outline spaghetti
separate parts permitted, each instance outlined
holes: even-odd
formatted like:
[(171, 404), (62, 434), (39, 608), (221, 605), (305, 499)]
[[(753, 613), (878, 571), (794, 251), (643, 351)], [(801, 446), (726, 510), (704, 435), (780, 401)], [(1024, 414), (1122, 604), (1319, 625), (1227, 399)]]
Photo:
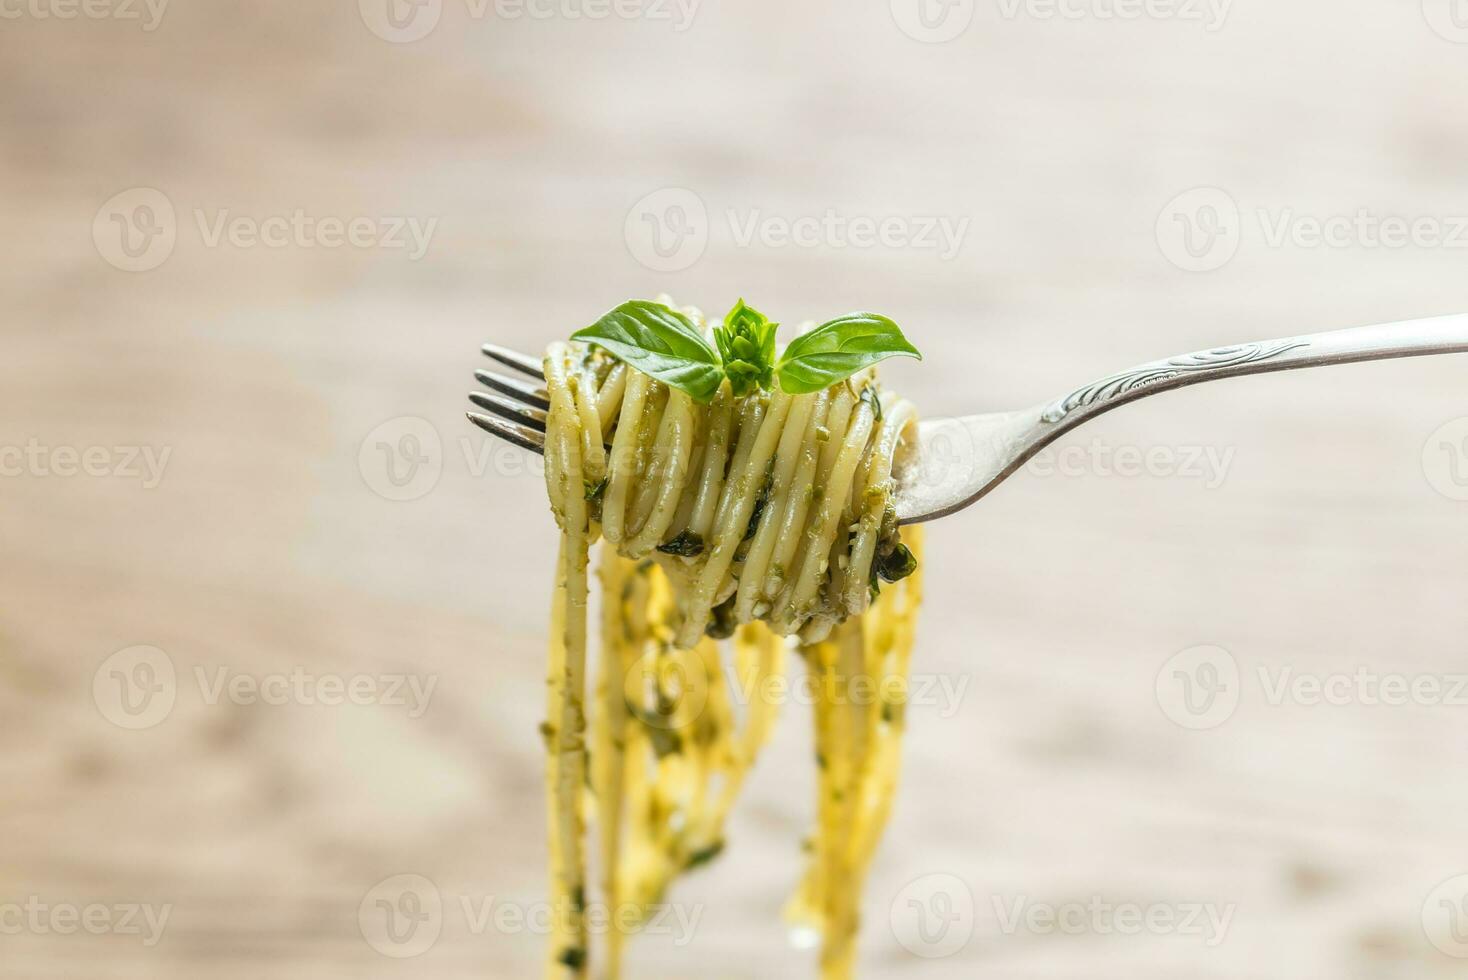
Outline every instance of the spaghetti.
[[(614, 913), (602, 975), (617, 979), (624, 939), (678, 875), (718, 856), (727, 815), (775, 720), (773, 700), (758, 693), (736, 714), (719, 641), (730, 640), (733, 684), (760, 693), (781, 675), (792, 636), (814, 684), (819, 796), (808, 869), (786, 912), (791, 921), (820, 935), (825, 980), (852, 976), (860, 887), (886, 821), (896, 783), (908, 661), (920, 592), (914, 528), (898, 529), (891, 501), (895, 471), (911, 447), (915, 413), (910, 403), (879, 387), (870, 367), (809, 393), (789, 393), (777, 383), (736, 395), (731, 371), (706, 404), (597, 346), (559, 342), (550, 346), (543, 363), (550, 403), (545, 444), (547, 488), (561, 535), (549, 652), (546, 735), (552, 892), (557, 915), (546, 974), (556, 980), (590, 975), (586, 833), (588, 813), (597, 815), (602, 892)], [(588, 706), (589, 548), (602, 538), (599, 677)], [(684, 309), (685, 321), (707, 330), (697, 310)], [(853, 696), (859, 685), (878, 697)]]

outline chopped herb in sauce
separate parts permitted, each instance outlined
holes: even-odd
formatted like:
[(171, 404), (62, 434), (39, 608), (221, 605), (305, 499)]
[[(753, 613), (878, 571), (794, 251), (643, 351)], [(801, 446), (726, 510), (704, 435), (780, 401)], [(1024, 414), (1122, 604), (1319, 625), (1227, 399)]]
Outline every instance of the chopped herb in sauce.
[(685, 869), (692, 869), (707, 864), (712, 861), (723, 851), (725, 846), (724, 841), (719, 840), (690, 854), (685, 862)]
[(658, 546), (656, 550), (665, 554), (691, 558), (700, 555), (704, 550), (704, 542), (701, 535), (686, 529), (672, 539)]
[(600, 521), (602, 517), (602, 507), (605, 491), (609, 480), (609, 476), (602, 478), (599, 482), (593, 483), (588, 480), (584, 480), (584, 499), (589, 503), (590, 519)]
[(743, 540), (748, 540), (753, 537), (756, 532), (763, 513), (769, 501), (772, 489), (774, 459), (772, 458), (768, 467), (760, 490), (753, 507)]
[(874, 385), (868, 385), (862, 389), (859, 397), (859, 401), (870, 405), (876, 422), (881, 422), (883, 417), (882, 408), (878, 393)]
[(706, 635), (716, 639), (726, 639), (732, 636), (737, 625), (734, 612), (735, 595), (731, 595), (727, 600), (712, 609), (710, 621), (706, 629)]
[(884, 582), (890, 583), (899, 581), (911, 575), (917, 569), (917, 562), (915, 557), (907, 546), (899, 542), (890, 550), (878, 556), (872, 565)]
[(660, 759), (677, 754), (682, 750), (682, 740), (678, 733), (669, 729), (659, 722), (651, 722), (646, 718), (642, 718), (649, 741), (656, 757)]

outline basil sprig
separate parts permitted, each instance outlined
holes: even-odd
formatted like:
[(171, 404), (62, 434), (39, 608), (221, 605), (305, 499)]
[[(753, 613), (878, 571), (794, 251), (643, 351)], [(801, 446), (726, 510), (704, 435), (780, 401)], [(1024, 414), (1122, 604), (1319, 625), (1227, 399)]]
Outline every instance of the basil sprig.
[(571, 337), (603, 347), (638, 370), (707, 404), (726, 376), (736, 397), (759, 389), (770, 390), (776, 379), (783, 390), (792, 394), (810, 393), (826, 388), (890, 356), (922, 357), (891, 319), (874, 313), (850, 313), (832, 320), (794, 339), (776, 361), (775, 352), (776, 325), (740, 300), (714, 331), (715, 348), (684, 314), (658, 303), (634, 299), (622, 304)]
[(775, 337), (778, 324), (770, 323), (762, 314), (746, 305), (741, 298), (725, 318), (723, 325), (715, 328), (714, 335), (733, 394), (737, 397), (744, 397), (757, 387), (767, 390), (771, 387), (775, 360)]

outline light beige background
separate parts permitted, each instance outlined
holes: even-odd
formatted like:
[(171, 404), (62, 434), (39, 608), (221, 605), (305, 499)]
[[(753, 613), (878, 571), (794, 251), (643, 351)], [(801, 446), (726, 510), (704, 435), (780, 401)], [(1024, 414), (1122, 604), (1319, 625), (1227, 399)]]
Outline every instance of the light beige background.
[[(473, 929), (460, 900), (529, 906), (543, 895), (539, 680), (554, 533), (537, 479), (462, 420), (483, 339), (533, 350), (623, 299), (667, 290), (717, 311), (741, 295), (789, 324), (862, 307), (893, 315), (928, 356), (887, 372), (930, 415), (1019, 407), (1136, 361), (1236, 341), (1467, 309), (1463, 249), (1271, 246), (1259, 216), (1389, 215), (1445, 221), (1468, 212), (1467, 48), (1432, 29), (1447, 0), (1236, 0), (1219, 30), (1183, 19), (1047, 19), (988, 0), (952, 9), (969, 27), (943, 45), (908, 37), (886, 2), (701, 2), (683, 31), (675, 19), (571, 18), (579, 0), (541, 20), (445, 0), (436, 29), (415, 44), (380, 39), (354, 2), (174, 2), (151, 32), (126, 19), (39, 18), (35, 3), (0, 21), (1, 296), (0, 445), (47, 450), (0, 481), (0, 903), (172, 905), (161, 942), (24, 928), (0, 936), (0, 976), (8, 978), (523, 978), (537, 973), (542, 941), (530, 933)], [(1468, 651), (1468, 505), (1437, 491), (1468, 470), (1432, 433), (1465, 414), (1465, 359), (1439, 358), (1239, 381), (1174, 394), (1108, 415), (1063, 445), (1229, 453), (1224, 477), (1023, 474), (930, 536), (930, 598), (914, 669), (963, 689), (953, 710), (914, 708), (901, 798), (865, 898), (864, 977), (1421, 979), (1462, 975), (1466, 963), (1433, 948), (1422, 915), (1435, 886), (1467, 870), (1468, 706), (1271, 705), (1257, 676), (1463, 672)], [(812, 806), (806, 710), (793, 705), (735, 816), (728, 854), (673, 896), (703, 916), (689, 947), (651, 936), (634, 944), (632, 977), (811, 977), (811, 954), (790, 949), (778, 917)], [(401, 706), (210, 703), (196, 676), (262, 678), (296, 669), (336, 678), (407, 673), (438, 686), (421, 718)], [(968, 224), (956, 257), (922, 247), (738, 244), (728, 215), (789, 220), (830, 211), (845, 219), (930, 215)], [(255, 221), (301, 209), (311, 217), (438, 220), (428, 250), (208, 244), (220, 212)], [(1225, 937), (1000, 929), (994, 909), (1097, 901), (1176, 911), (1193, 902), (1236, 909)], [(404, 872), (429, 877), (446, 903), (438, 943), (414, 960), (381, 956), (361, 935), (358, 908), (378, 881)], [(1234, 715), (1213, 730), (1186, 731), (1158, 706), (1157, 677), (1170, 656), (1203, 643), (1225, 647), (1242, 670)], [(1237, 205), (1238, 255), (1210, 273), (1178, 269), (1155, 231), (1170, 199), (1194, 187), (1220, 187)], [(975, 901), (972, 941), (948, 958), (914, 957), (908, 883), (939, 873), (958, 876)], [(708, 249), (687, 269), (649, 270), (637, 202), (674, 186), (702, 202)], [(151, 271), (124, 272), (106, 201), (139, 186), (163, 192), (176, 213), (173, 253)], [(117, 651), (157, 646), (177, 669), (172, 712), (141, 731), (115, 726)], [(418, 498), (390, 501), (384, 450), (402, 448), (403, 416), (427, 420)], [(55, 476), (64, 449), (105, 448), (107, 476)], [(157, 487), (121, 467), (127, 446), (171, 453)]]

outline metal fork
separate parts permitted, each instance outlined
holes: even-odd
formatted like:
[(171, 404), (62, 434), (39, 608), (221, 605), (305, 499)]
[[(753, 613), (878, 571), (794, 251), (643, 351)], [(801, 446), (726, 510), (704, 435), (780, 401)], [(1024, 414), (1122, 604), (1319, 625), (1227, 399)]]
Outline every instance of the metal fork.
[[(906, 524), (929, 521), (961, 510), (989, 493), (1047, 445), (1078, 426), (1110, 410), (1145, 397), (1199, 383), (1249, 375), (1391, 358), (1468, 352), (1468, 313), (1377, 325), (1215, 348), (1149, 363), (1090, 382), (1053, 401), (1015, 411), (926, 420), (918, 425), (918, 452), (899, 475), (895, 504), (900, 523)], [(469, 413), (469, 420), (487, 431), (534, 452), (543, 452), (547, 399), (539, 360), (487, 343), (483, 353), (499, 362), (539, 380), (540, 384), (476, 370), (476, 379), (497, 393), (473, 392), (469, 399), (498, 417)]]

